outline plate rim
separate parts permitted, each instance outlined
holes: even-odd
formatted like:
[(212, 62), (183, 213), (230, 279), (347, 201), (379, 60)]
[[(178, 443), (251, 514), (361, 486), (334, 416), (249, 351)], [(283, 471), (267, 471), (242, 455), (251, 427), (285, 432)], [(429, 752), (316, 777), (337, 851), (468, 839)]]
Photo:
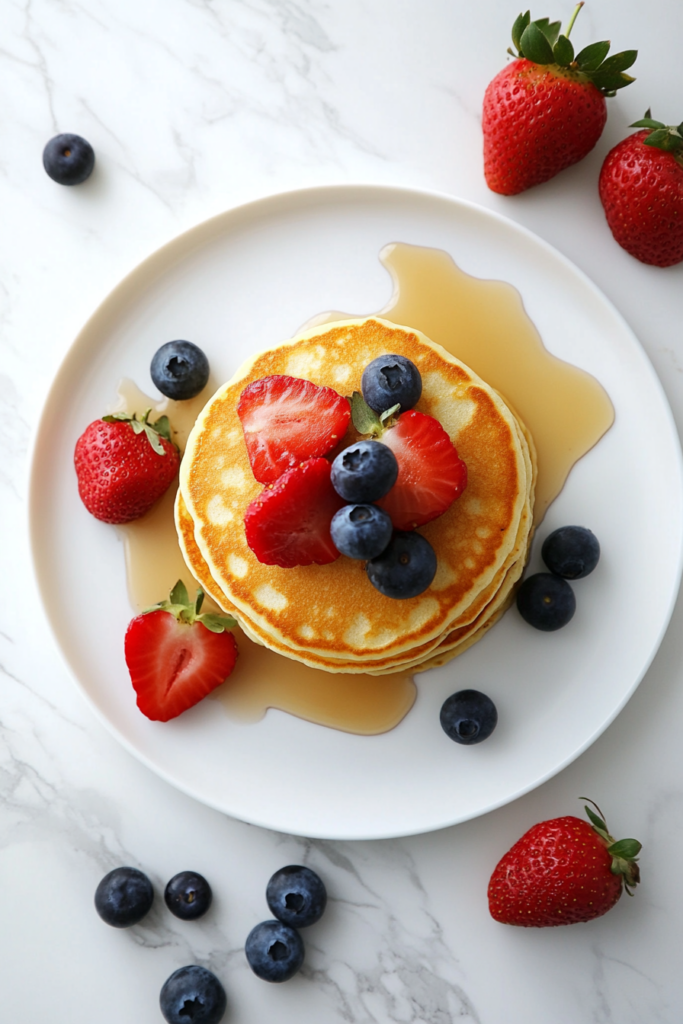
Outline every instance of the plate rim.
[(398, 828), (373, 833), (319, 829), (313, 834), (263, 820), (256, 814), (247, 816), (230, 811), (210, 796), (205, 796), (179, 778), (174, 777), (120, 731), (98, 706), (81, 681), (60, 641), (47, 593), (47, 582), (39, 566), (40, 528), (38, 464), (41, 444), (56, 396), (72, 362), (78, 358), (94, 321), (107, 314), (110, 307), (116, 307), (140, 274), (153, 272), (157, 262), (167, 267), (173, 260), (173, 250), (179, 259), (193, 249), (192, 236), (196, 234), (198, 246), (208, 241), (213, 233), (218, 237), (240, 218), (253, 221), (260, 211), (264, 216), (309, 204), (316, 200), (334, 202), (335, 196), (349, 201), (388, 196), (437, 200), (453, 207), (466, 209), (511, 229), (550, 254), (606, 307), (640, 351), (667, 422), (675, 456), (679, 502), (683, 507), (683, 453), (673, 413), (662, 384), (646, 351), (621, 312), (584, 271), (554, 246), (528, 228), (506, 215), (475, 202), (436, 190), (389, 184), (352, 182), (311, 186), (274, 192), (225, 209), (185, 229), (151, 251), (118, 281), (97, 304), (63, 354), (45, 395), (31, 438), (28, 461), (28, 528), (32, 575), (59, 656), (74, 684), (96, 718), (124, 749), (171, 786), (206, 806), (256, 826), (300, 836), (339, 840), (373, 840), (422, 834), (446, 828), (487, 814), (518, 799), (544, 784), (575, 761), (606, 731), (631, 698), (652, 664), (669, 626), (679, 592), (683, 570), (683, 524), (679, 533), (677, 558), (668, 606), (652, 648), (640, 672), (607, 717), (570, 755), (533, 781), (477, 810), (451, 816), (426, 826)]

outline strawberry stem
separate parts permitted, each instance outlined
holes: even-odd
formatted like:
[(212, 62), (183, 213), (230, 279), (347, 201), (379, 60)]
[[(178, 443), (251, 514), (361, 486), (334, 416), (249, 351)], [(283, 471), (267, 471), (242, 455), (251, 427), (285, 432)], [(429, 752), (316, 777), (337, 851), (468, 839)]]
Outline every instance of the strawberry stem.
[(568, 39), (579, 12), (584, 5), (584, 0), (581, 0), (577, 5), (569, 21), (565, 34)]
[(643, 845), (635, 839), (625, 839), (617, 841), (610, 834), (604, 819), (604, 814), (596, 803), (589, 798), (581, 797), (579, 799), (584, 800), (593, 805), (599, 813), (599, 817), (588, 806), (584, 808), (590, 820), (594, 830), (607, 845), (607, 852), (613, 857), (610, 869), (614, 875), (620, 876), (624, 888), (629, 896), (633, 895), (633, 890), (640, 881), (640, 873), (637, 861), (637, 857)]

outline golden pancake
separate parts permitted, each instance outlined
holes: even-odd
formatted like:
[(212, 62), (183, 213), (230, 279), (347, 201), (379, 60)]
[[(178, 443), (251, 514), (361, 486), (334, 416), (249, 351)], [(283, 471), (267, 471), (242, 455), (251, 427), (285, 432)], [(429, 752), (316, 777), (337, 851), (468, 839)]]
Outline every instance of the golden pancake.
[[(420, 333), (373, 318), (321, 327), (250, 359), (207, 404), (189, 438), (181, 469), (181, 493), (194, 527), (194, 540), (222, 599), (250, 624), (263, 642), (339, 663), (384, 662), (440, 640), (450, 626), (473, 605), (479, 595), (504, 576), (511, 552), (520, 545), (520, 528), (533, 486), (528, 474), (529, 452), (512, 414), (500, 397), (466, 367)], [(363, 564), (343, 557), (328, 565), (286, 569), (261, 564), (246, 545), (243, 522), (244, 510), (263, 488), (252, 476), (236, 406), (241, 392), (250, 382), (275, 373), (298, 376), (346, 393), (359, 389), (362, 371), (371, 360), (386, 352), (398, 352), (413, 360), (422, 374), (424, 389), (417, 409), (436, 417), (446, 429), (469, 469), (466, 493), (444, 515), (419, 529), (437, 551), (438, 569), (433, 585), (419, 597), (398, 601), (382, 596), (367, 580)], [(357, 439), (351, 429), (341, 447)]]

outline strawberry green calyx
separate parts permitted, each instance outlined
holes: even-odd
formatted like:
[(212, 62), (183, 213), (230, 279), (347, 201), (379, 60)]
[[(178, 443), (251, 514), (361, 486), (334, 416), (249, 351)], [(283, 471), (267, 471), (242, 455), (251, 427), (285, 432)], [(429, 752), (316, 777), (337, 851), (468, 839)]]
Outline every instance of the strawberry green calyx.
[(629, 127), (646, 128), (651, 129), (651, 133), (641, 141), (645, 144), (672, 153), (679, 163), (683, 164), (683, 122), (677, 126), (668, 126), (661, 122), (652, 119), (650, 108), (645, 113), (644, 118), (633, 123)]
[(612, 857), (611, 871), (614, 875), (621, 876), (625, 890), (629, 895), (633, 895), (632, 889), (636, 887), (640, 880), (640, 873), (636, 857), (642, 848), (642, 844), (634, 839), (625, 839), (617, 841), (610, 835), (602, 812), (596, 803), (588, 798), (580, 797), (579, 799), (588, 801), (600, 813), (596, 814), (588, 805), (584, 807), (595, 832), (607, 843), (607, 851)]
[(137, 414), (133, 412), (132, 416), (124, 412), (117, 412), (101, 417), (106, 422), (124, 422), (129, 423), (136, 435), (144, 432), (154, 452), (162, 456), (166, 453), (159, 439), (163, 438), (173, 444), (168, 416), (161, 416), (152, 424), (147, 421), (151, 412), (151, 407), (138, 419)]
[(195, 600), (191, 602), (186, 588), (182, 580), (178, 580), (171, 592), (169, 599), (158, 603), (142, 612), (146, 614), (159, 610), (167, 611), (174, 615), (179, 622), (189, 625), (198, 622), (205, 626), (211, 633), (221, 633), (236, 626), (237, 622), (233, 617), (210, 613), (200, 614), (205, 594), (201, 588), (197, 589)]
[(603, 95), (611, 96), (635, 80), (625, 70), (633, 65), (637, 57), (637, 50), (628, 50), (607, 57), (610, 47), (610, 41), (601, 41), (589, 45), (576, 54), (569, 38), (571, 30), (583, 3), (576, 6), (565, 33), (561, 33), (561, 23), (544, 18), (532, 21), (529, 11), (518, 16), (512, 28), (512, 39), (517, 52), (508, 50), (512, 56), (526, 59), (536, 64), (563, 68), (580, 74), (598, 88)]
[(361, 435), (370, 435), (375, 438), (381, 437), (390, 427), (394, 425), (393, 418), (401, 407), (398, 403), (379, 415), (367, 405), (360, 392), (355, 391), (348, 399), (351, 407), (351, 414), (354, 427)]

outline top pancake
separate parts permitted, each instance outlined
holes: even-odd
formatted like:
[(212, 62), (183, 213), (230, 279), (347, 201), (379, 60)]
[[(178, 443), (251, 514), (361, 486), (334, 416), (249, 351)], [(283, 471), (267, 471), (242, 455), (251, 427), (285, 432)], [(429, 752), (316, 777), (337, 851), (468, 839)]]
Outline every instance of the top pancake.
[[(520, 521), (530, 490), (523, 439), (512, 414), (500, 397), (468, 368), (417, 331), (372, 318), (325, 325), (252, 357), (214, 396), (201, 413), (187, 443), (180, 474), (181, 494), (194, 524), (196, 542), (213, 578), (228, 602), (260, 628), (260, 633), (292, 648), (346, 660), (379, 660), (411, 649), (441, 635), (497, 576), (518, 539)], [(469, 471), (466, 492), (443, 515), (419, 529), (436, 550), (438, 566), (433, 585), (415, 599), (395, 600), (382, 595), (368, 582), (363, 563), (343, 557), (328, 565), (285, 569), (261, 564), (247, 546), (243, 521), (246, 506), (263, 490), (252, 474), (236, 408), (241, 392), (251, 382), (274, 373), (300, 377), (347, 394), (360, 389), (361, 374), (370, 361), (385, 353), (403, 354), (417, 365), (423, 378), (423, 394), (416, 408), (437, 418), (451, 438)], [(358, 439), (352, 426), (337, 450)]]

